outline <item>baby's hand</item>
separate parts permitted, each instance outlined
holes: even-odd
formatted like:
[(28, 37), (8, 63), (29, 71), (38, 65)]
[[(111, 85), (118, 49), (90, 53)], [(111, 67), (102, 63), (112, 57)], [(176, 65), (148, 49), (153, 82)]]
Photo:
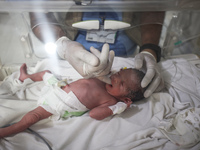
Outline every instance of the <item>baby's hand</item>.
[(129, 108), (131, 105), (131, 103), (128, 103), (126, 108)]

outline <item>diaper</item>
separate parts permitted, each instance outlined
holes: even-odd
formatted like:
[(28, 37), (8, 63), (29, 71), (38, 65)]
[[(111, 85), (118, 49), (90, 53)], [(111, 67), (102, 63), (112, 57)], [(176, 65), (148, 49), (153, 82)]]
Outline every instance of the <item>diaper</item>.
[(67, 93), (58, 86), (58, 82), (59, 82), (52, 74), (48, 73), (47, 73), (43, 76), (43, 80), (45, 83), (45, 85), (41, 92), (41, 96), (38, 101), (38, 105), (42, 107), (47, 111), (53, 114), (52, 119), (56, 120), (62, 118), (66, 118), (72, 116), (79, 116), (85, 113), (85, 112), (89, 110), (83, 105), (72, 91), (71, 91), (68, 93)]

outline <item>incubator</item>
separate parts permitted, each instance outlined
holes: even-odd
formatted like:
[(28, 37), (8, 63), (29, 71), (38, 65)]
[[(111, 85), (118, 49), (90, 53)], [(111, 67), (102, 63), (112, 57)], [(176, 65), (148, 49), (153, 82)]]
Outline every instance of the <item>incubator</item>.
[[(84, 113), (82, 117), (73, 117), (57, 120), (46, 119), (35, 124), (26, 131), (0, 139), (0, 145), (0, 149), (13, 149), (17, 150), (26, 149), (44, 149), (75, 150), (107, 150), (156, 149), (169, 150), (167, 149), (199, 150), (200, 144), (200, 70), (200, 1), (198, 0), (0, 0), (0, 97), (0, 128), (8, 126), (18, 121), (28, 112), (38, 106), (38, 98), (42, 95), (41, 91), (44, 86), (44, 82), (33, 82), (30, 78), (23, 82), (19, 80), (20, 72), (19, 68), (23, 63), (27, 64), (26, 72), (33, 74), (45, 70), (50, 70), (60, 81), (57, 85), (64, 85), (85, 77), (78, 71), (82, 70), (88, 77), (92, 77), (90, 73), (98, 74), (101, 80), (110, 78), (104, 72), (114, 72), (121, 69), (132, 68), (137, 68), (135, 64), (142, 64), (143, 60), (137, 61), (139, 49), (142, 44), (141, 35), (141, 28), (153, 24), (162, 29), (159, 45), (161, 49), (162, 62), (157, 63), (155, 57), (144, 52), (139, 53), (144, 58), (146, 54), (150, 58), (143, 69), (149, 68), (158, 76), (150, 78), (154, 81), (163, 79), (164, 89), (159, 92), (156, 91), (140, 101), (134, 102), (121, 114), (116, 113), (102, 121), (98, 121), (93, 119), (89, 116), (89, 112)], [(71, 63), (73, 57), (78, 53), (84, 53), (90, 50), (92, 53), (95, 48), (99, 50), (105, 50), (111, 56), (103, 55), (99, 51), (94, 53), (100, 63), (107, 61), (107, 64), (99, 63), (99, 66), (93, 68), (91, 61), (88, 66), (78, 57)], [(69, 48), (68, 53), (65, 53), (65, 45), (69, 40), (76, 41), (84, 45), (85, 49), (76, 49)], [(147, 16), (152, 12), (159, 13), (165, 11), (164, 22), (160, 16), (154, 20)], [(148, 21), (142, 23), (141, 18), (146, 13)], [(90, 62), (89, 55), (81, 55)], [(103, 71), (98, 69), (102, 66), (106, 66)], [(155, 87), (152, 81), (149, 87)], [(109, 108), (113, 110), (116, 106)], [(93, 50), (89, 48), (93, 45)], [(115, 57), (113, 51), (110, 50), (115, 50)], [(61, 49), (57, 50), (59, 45)], [(44, 94), (50, 94), (45, 91)], [(2, 131), (0, 129), (0, 138)], [(46, 101), (42, 101), (44, 105)]]
[[(199, 55), (200, 51), (200, 29), (199, 31), (200, 22), (198, 18), (200, 14), (200, 2), (197, 0), (144, 0), (66, 0), (33, 0), (29, 1), (17, 0), (0, 0), (0, 34), (1, 32), (0, 40), (1, 44), (0, 55), (0, 67), (1, 65), (0, 76), (1, 80), (18, 68), (17, 66), (25, 62), (29, 65), (35, 64), (39, 60), (52, 57), (59, 59), (55, 51), (53, 51), (54, 46), (50, 39), (52, 35), (48, 35), (49, 39), (45, 42), (43, 42), (36, 37), (34, 30), (39, 26), (47, 24), (56, 25), (62, 28), (67, 36), (73, 40), (89, 44), (101, 50), (102, 43), (109, 43), (111, 48), (113, 44), (118, 44), (117, 46), (119, 50), (115, 55), (123, 57), (133, 57), (138, 52), (138, 48), (141, 44), (140, 27), (150, 24), (155, 24), (162, 25), (162, 34), (160, 40), (160, 45), (162, 49), (162, 56), (167, 57), (173, 55), (186, 54), (191, 53)], [(166, 11), (164, 22), (160, 21), (156, 22), (152, 21), (141, 24), (139, 18), (142, 12), (148, 12), (151, 11)], [(54, 15), (56, 21), (49, 21), (41, 20), (32, 25), (31, 24), (31, 20), (30, 13), (46, 14), (50, 13)], [(89, 45), (85, 47), (89, 50)]]

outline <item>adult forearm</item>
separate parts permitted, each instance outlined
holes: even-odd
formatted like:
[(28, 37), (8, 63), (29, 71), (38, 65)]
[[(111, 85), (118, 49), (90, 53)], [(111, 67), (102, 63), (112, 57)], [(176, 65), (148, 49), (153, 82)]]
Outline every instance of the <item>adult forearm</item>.
[(44, 43), (50, 42), (54, 42), (58, 39), (63, 36), (65, 36), (65, 34), (64, 32), (58, 23), (53, 13), (40, 13), (33, 12), (29, 13), (30, 18), (30, 22), (32, 30), (35, 35), (38, 39)]
[(142, 51), (144, 51), (151, 53), (156, 59), (158, 63), (160, 60), (161, 54), (161, 50), (159, 46), (158, 46), (162, 29), (162, 26), (164, 18), (165, 12), (142, 12), (141, 15), (141, 24), (143, 24), (141, 27), (142, 47), (141, 45), (140, 49), (140, 53)]
[(141, 24), (144, 24), (141, 27), (142, 43), (143, 44), (149, 43), (156, 44), (156, 46), (159, 42), (160, 36), (162, 30), (162, 26), (164, 18), (165, 12), (142, 12), (141, 15)]

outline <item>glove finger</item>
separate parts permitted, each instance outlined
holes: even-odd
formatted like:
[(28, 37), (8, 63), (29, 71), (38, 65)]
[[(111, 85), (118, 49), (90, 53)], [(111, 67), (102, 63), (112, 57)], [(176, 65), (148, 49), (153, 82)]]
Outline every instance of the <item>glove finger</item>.
[(103, 45), (101, 53), (99, 58), (102, 65), (103, 63), (103, 65), (107, 64), (109, 57), (109, 43), (108, 45), (107, 43)]
[(101, 76), (109, 74), (112, 66), (115, 54), (113, 50), (112, 49), (109, 53), (109, 61), (106, 67), (99, 75)]
[(164, 82), (162, 78), (161, 77), (161, 81), (159, 85), (155, 91), (156, 92), (157, 92), (161, 91), (164, 87)]
[(110, 69), (111, 69), (114, 59), (115, 53), (112, 49), (109, 53), (109, 63)]
[(114, 58), (115, 54), (115, 53), (112, 49), (109, 53), (109, 61), (113, 63)]
[(106, 68), (106, 72), (109, 73), (111, 69), (113, 62), (115, 54), (113, 50), (112, 49), (109, 53), (109, 60), (108, 64)]
[(144, 56), (140, 54), (138, 54), (135, 56), (134, 63), (134, 67), (137, 69), (141, 69), (143, 65)]
[(97, 57), (93, 54), (82, 48), (83, 49), (80, 48), (77, 52), (76, 50), (76, 54), (75, 54), (77, 58), (89, 65), (94, 66), (98, 66), (99, 65), (99, 61), (98, 57)]
[(100, 51), (92, 46), (90, 48), (91, 53), (98, 57), (99, 58), (101, 53), (100, 52)]
[(101, 77), (96, 77), (103, 82), (108, 83), (106, 84), (111, 84), (111, 79), (109, 77), (105, 76), (99, 76)]
[(148, 69), (147, 70), (147, 71), (141, 83), (141, 85), (143, 88), (147, 86), (152, 80), (156, 73), (154, 69), (152, 68)]
[(146, 98), (150, 96), (153, 92), (155, 92), (159, 85), (160, 85), (161, 81), (161, 77), (157, 76), (152, 82), (146, 90), (144, 94), (145, 99)]

